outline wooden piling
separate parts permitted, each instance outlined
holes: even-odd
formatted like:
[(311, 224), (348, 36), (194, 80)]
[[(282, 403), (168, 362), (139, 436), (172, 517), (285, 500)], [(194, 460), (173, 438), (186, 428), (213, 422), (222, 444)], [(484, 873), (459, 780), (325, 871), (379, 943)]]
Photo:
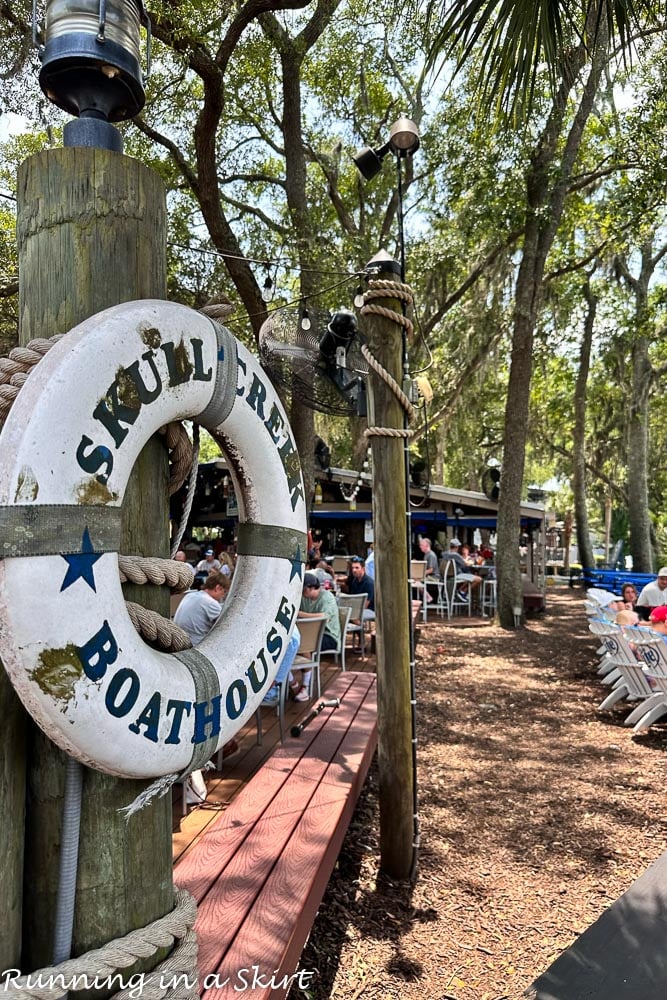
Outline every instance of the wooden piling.
[[(101, 149), (64, 148), (45, 151), (22, 163), (18, 177), (18, 213), (20, 342), (64, 332), (98, 311), (121, 302), (145, 298), (166, 298), (166, 210), (164, 189), (158, 175), (133, 159)], [(148, 782), (127, 781), (85, 769), (77, 891), (72, 955), (79, 955), (159, 917), (172, 908), (171, 795), (156, 800), (126, 823), (120, 812)], [(65, 756), (36, 727), (31, 725), (28, 774), (22, 970), (26, 972), (51, 963), (57, 882)], [(123, 504), (122, 553), (168, 556), (167, 452), (162, 440), (153, 439), (140, 455)], [(163, 587), (127, 587), (126, 597), (169, 615), (169, 595)]]
[[(409, 566), (404, 440), (399, 437), (372, 436), (374, 550), (375, 554), (375, 597), (377, 640), (379, 796), (380, 810), (381, 869), (392, 878), (406, 878), (411, 874), (414, 854), (414, 782), (410, 666), (410, 595), (408, 586)], [(398, 384), (402, 385), (402, 330), (395, 320), (371, 313), (364, 316), (364, 330), (371, 352)], [(369, 425), (385, 428), (403, 429), (404, 410), (393, 392), (372, 369), (369, 373)], [(401, 303), (389, 293), (373, 303), (401, 313)], [(392, 266), (396, 263), (388, 260), (376, 277), (380, 280), (398, 281)]]
[(0, 706), (3, 722), (0, 738), (0, 806), (3, 818), (0, 830), (0, 898), (4, 901), (3, 926), (0, 935), (0, 971), (19, 967), (21, 949), (23, 860), (24, 856), (24, 818), (26, 755), (26, 716), (4, 670), (0, 666)]

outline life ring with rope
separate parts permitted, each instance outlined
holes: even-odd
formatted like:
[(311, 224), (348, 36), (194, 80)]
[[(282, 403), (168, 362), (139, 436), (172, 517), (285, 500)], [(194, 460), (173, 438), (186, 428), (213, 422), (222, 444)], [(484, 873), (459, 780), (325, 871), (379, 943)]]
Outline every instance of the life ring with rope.
[[(253, 355), (225, 327), (182, 305), (155, 299), (122, 304), (93, 316), (70, 331), (35, 368), (18, 395), (0, 436), (0, 658), (26, 710), (57, 745), (84, 764), (120, 777), (145, 778), (188, 773), (208, 760), (253, 715), (275, 675), (297, 615), (306, 552), (306, 510), (299, 460), (290, 427), (277, 394)], [(225, 454), (239, 503), (238, 558), (232, 591), (214, 628), (196, 648), (169, 654), (149, 647), (136, 632), (125, 608), (118, 571), (121, 507), (132, 467), (149, 437), (169, 421), (192, 418), (209, 431)]]

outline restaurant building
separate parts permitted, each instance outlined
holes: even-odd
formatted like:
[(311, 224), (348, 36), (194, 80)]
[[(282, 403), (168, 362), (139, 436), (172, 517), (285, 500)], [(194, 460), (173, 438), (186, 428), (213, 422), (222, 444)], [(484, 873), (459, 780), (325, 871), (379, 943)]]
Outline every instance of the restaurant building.
[[(365, 554), (373, 540), (371, 475), (333, 467), (316, 473), (316, 489), (309, 513), (309, 526), (314, 536), (323, 538), (322, 550), (328, 555)], [(494, 549), (498, 503), (481, 493), (434, 485), (422, 486), (410, 483), (410, 500), (413, 555), (419, 559), (419, 538), (425, 536), (444, 549), (448, 548), (450, 539), (456, 537), (464, 544), (483, 544)], [(238, 507), (224, 459), (200, 464), (188, 534), (202, 541), (222, 540), (225, 545), (233, 545), (238, 521)], [(543, 594), (545, 586), (545, 506), (541, 503), (527, 499), (520, 507), (520, 545), (523, 573)], [(177, 520), (182, 502), (177, 493), (171, 516)]]

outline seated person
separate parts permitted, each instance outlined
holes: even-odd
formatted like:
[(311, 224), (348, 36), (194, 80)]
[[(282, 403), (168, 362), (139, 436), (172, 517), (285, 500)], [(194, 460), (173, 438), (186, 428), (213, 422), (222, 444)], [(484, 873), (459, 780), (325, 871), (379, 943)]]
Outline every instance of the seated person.
[(617, 612), (614, 620), (615, 624), (627, 626), (636, 626), (639, 622), (639, 617), (637, 612), (626, 609), (624, 609)]
[(474, 593), (475, 588), (479, 587), (482, 581), (481, 577), (470, 572), (470, 568), (459, 553), (459, 549), (461, 544), (458, 538), (452, 538), (450, 542), (450, 548), (449, 552), (443, 554), (440, 569), (441, 574), (444, 579), (446, 568), (446, 562), (449, 561), (453, 562), (456, 570), (456, 582), (458, 587), (457, 600), (468, 601), (468, 586)]
[(336, 584), (335, 575), (331, 566), (324, 560), (320, 560), (312, 571), (318, 578), (323, 589), (336, 592)]
[[(313, 573), (307, 571), (304, 575), (302, 598), (298, 615), (298, 619), (305, 619), (325, 614), (327, 618), (321, 646), (322, 650), (328, 650), (338, 649), (341, 635), (338, 608), (334, 594), (321, 587), (320, 579)], [(307, 670), (303, 672), (301, 685), (294, 693), (295, 701), (307, 701), (309, 697), (309, 688), (311, 676), (311, 671)]]
[(213, 569), (219, 571), (221, 568), (221, 564), (215, 556), (214, 550), (212, 548), (208, 548), (204, 554), (204, 558), (198, 562), (195, 568), (195, 573), (211, 572)]
[(233, 576), (235, 565), (233, 558), (228, 551), (224, 551), (219, 554), (220, 572), (226, 576)]
[(427, 590), (426, 599), (428, 603), (433, 600), (434, 593), (437, 596), (440, 579), (439, 566), (436, 555), (431, 546), (430, 538), (424, 537), (419, 540), (419, 547), (426, 564), (425, 573), (425, 581)]
[(316, 617), (322, 614), (326, 614), (327, 618), (321, 649), (337, 649), (340, 639), (340, 622), (337, 603), (333, 594), (321, 586), (320, 578), (314, 573), (308, 572), (304, 574), (302, 597), (298, 618)]
[[(222, 605), (231, 583), (230, 578), (215, 571), (208, 575), (200, 590), (194, 589), (187, 592), (179, 604), (174, 617), (174, 622), (182, 628), (190, 638), (193, 646), (197, 646), (210, 631), (217, 621), (222, 611)], [(222, 747), (223, 760), (238, 751), (238, 745), (233, 738)], [(203, 778), (201, 770), (192, 771), (193, 784), (201, 789)], [(198, 798), (203, 801), (200, 794)]]
[(468, 567), (474, 564), (474, 559), (471, 553), (470, 545), (464, 544), (460, 548), (459, 553), (462, 558)]
[(361, 557), (355, 556), (350, 559), (350, 576), (348, 582), (348, 593), (353, 595), (362, 593), (366, 595), (365, 607), (362, 616), (364, 620), (375, 620), (374, 601), (374, 582), (365, 571), (365, 562)]
[(624, 605), (626, 610), (632, 610), (635, 608), (638, 598), (637, 590), (634, 585), (630, 583), (623, 584), (621, 591), (621, 600)]
[(179, 604), (174, 617), (174, 622), (186, 632), (195, 646), (207, 635), (219, 617), (222, 609), (221, 605), (230, 587), (230, 578), (216, 571), (208, 575), (204, 582), (201, 590), (192, 590), (187, 592)]
[(658, 572), (656, 580), (646, 585), (641, 591), (637, 600), (636, 609), (643, 619), (650, 618), (650, 609), (656, 608), (661, 606), (667, 604), (667, 567), (662, 567)]
[[(288, 641), (286, 650), (278, 668), (273, 684), (266, 693), (261, 703), (262, 707), (277, 707), (280, 696), (280, 685), (284, 682), (289, 684), (291, 689), (295, 683), (291, 668), (298, 651), (301, 639), (298, 627), (295, 626)], [(298, 690), (301, 685), (296, 685)]]
[(661, 634), (667, 639), (667, 605), (662, 605), (651, 610), (648, 621), (649, 625), (652, 630)]
[(486, 559), (482, 555), (480, 550), (478, 546), (473, 545), (470, 553), (471, 557), (471, 565), (477, 566), (481, 566), (485, 564)]

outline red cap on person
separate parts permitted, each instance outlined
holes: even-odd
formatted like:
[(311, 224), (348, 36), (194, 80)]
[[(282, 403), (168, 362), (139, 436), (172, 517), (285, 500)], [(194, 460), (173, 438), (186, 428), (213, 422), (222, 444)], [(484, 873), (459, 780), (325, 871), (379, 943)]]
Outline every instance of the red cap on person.
[(655, 608), (651, 612), (649, 618), (649, 622), (663, 622), (667, 621), (667, 605), (663, 605)]

